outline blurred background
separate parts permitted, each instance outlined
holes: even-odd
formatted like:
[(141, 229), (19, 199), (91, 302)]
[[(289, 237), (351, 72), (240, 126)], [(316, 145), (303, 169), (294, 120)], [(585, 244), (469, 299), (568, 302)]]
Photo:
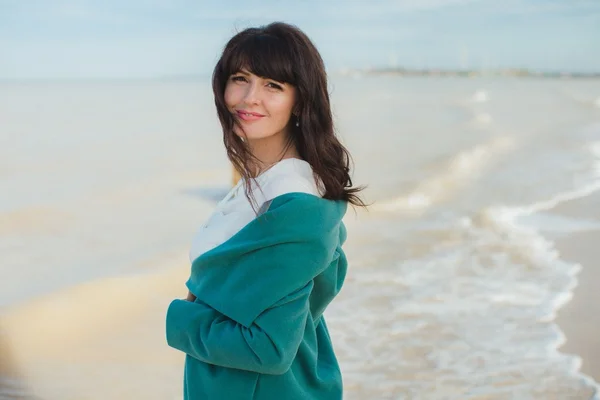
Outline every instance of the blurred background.
[(210, 75), (226, 41), (239, 30), (277, 20), (296, 24), (312, 38), (326, 62), (337, 132), (354, 157), (354, 184), (368, 184), (363, 197), (374, 204), (369, 212), (349, 210), (347, 215), (349, 271), (343, 291), (325, 313), (343, 373), (346, 399), (597, 399), (600, 376), (600, 305), (596, 285), (600, 277), (600, 7), (599, 1), (476, 0), (286, 1), (241, 2), (173, 1), (0, 0), (0, 399), (181, 399), (184, 355), (166, 346), (163, 320), (170, 300), (185, 297), (190, 239), (231, 185), (231, 173), (213, 103)]

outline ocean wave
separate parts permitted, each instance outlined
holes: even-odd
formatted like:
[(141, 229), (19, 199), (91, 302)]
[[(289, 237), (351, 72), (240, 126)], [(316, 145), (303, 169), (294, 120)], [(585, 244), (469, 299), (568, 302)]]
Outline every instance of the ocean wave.
[[(395, 240), (386, 233), (375, 239), (376, 230), (369, 230), (369, 243), (379, 240), (378, 248), (397, 248), (402, 242), (402, 251), (381, 251), (374, 266), (365, 257), (354, 267), (340, 301), (334, 304), (330, 313), (330, 329), (336, 338), (345, 375), (354, 383), (348, 392), (348, 399), (367, 398), (375, 393), (382, 398), (490, 398), (581, 398), (600, 399), (600, 386), (590, 377), (580, 372), (582, 357), (558, 352), (566, 337), (554, 321), (558, 310), (571, 300), (582, 265), (562, 260), (553, 241), (543, 235), (539, 227), (525, 222), (523, 218), (549, 210), (561, 203), (589, 195), (599, 189), (597, 161), (586, 184), (522, 206), (490, 205), (466, 216), (453, 213), (429, 213), (418, 220), (406, 219), (401, 211), (423, 210), (453, 194), (435, 195), (446, 178), (465, 177), (464, 185), (477, 177), (447, 167), (413, 191), (388, 203), (387, 211), (396, 211), (384, 218), (397, 218), (394, 224)], [(559, 228), (570, 231), (598, 227), (589, 221), (571, 220)], [(477, 169), (485, 168), (490, 153), (476, 157), (463, 165)], [(600, 144), (595, 140), (584, 147), (599, 160)], [(355, 311), (365, 307), (373, 311), (368, 317)], [(378, 310), (386, 310), (387, 322), (377, 318)]]
[(489, 101), (489, 97), (488, 92), (482, 89), (478, 89), (480, 90), (475, 91), (470, 98), (471, 102), (476, 103), (484, 103)]
[[(507, 207), (489, 207), (471, 216), (451, 217), (444, 223), (428, 224), (429, 229), (411, 230), (407, 237), (393, 239), (386, 236), (379, 239), (387, 246), (397, 246), (401, 240), (406, 254), (412, 254), (410, 247), (428, 245), (422, 256), (401, 258), (399, 253), (375, 256), (377, 265), (373, 265), (366, 259), (354, 266), (340, 300), (331, 307), (328, 316), (345, 374), (353, 384), (348, 391), (348, 399), (375, 398), (468, 398), (480, 396), (491, 399), (516, 398), (564, 398), (568, 395), (589, 398), (600, 389), (590, 378), (579, 373), (580, 357), (560, 353), (556, 350), (566, 339), (554, 322), (556, 310), (570, 300), (580, 266), (561, 260), (552, 242), (544, 237), (534, 228), (520, 223), (517, 211)], [(366, 309), (372, 312), (357, 314), (356, 309)], [(383, 311), (389, 318), (378, 318)]]
[[(599, 189), (597, 185), (589, 185), (566, 193), (560, 193), (550, 199), (521, 207), (491, 207), (481, 212), (474, 220), (473, 226), (485, 227), (484, 231), (494, 232), (502, 238), (504, 251), (510, 264), (521, 265), (525, 268), (534, 270), (535, 274), (529, 273), (523, 275), (539, 275), (537, 279), (522, 287), (524, 279), (519, 279), (509, 291), (497, 292), (490, 298), (494, 302), (508, 306), (534, 307), (539, 310), (535, 315), (536, 323), (549, 323), (557, 335), (546, 343), (546, 358), (551, 359), (565, 359), (565, 355), (557, 350), (565, 341), (564, 334), (554, 322), (558, 310), (571, 300), (574, 289), (577, 285), (577, 276), (583, 266), (562, 260), (552, 241), (544, 237), (535, 225), (527, 225), (520, 222), (519, 218), (552, 208), (561, 203), (588, 195)], [(570, 376), (579, 378), (587, 385), (594, 389), (594, 399), (600, 399), (600, 385), (587, 375), (580, 373), (581, 361), (580, 356), (569, 356), (573, 358), (567, 371)], [(481, 236), (483, 231), (476, 229), (477, 235)], [(585, 224), (584, 220), (579, 224)]]
[(425, 180), (407, 194), (401, 195), (393, 199), (380, 201), (373, 206), (373, 210), (386, 211), (422, 212), (432, 206), (445, 200), (470, 182), (478, 178), (489, 164), (496, 158), (513, 149), (515, 145), (515, 139), (509, 136), (496, 136), (485, 143), (463, 151), (457, 154), (431, 177)]
[(511, 217), (526, 216), (534, 213), (551, 209), (563, 203), (588, 196), (600, 190), (600, 141), (588, 143), (586, 147), (587, 151), (595, 158), (590, 173), (589, 182), (583, 186), (570, 190), (558, 193), (548, 199), (542, 200), (523, 207), (514, 207), (507, 211), (513, 214)]

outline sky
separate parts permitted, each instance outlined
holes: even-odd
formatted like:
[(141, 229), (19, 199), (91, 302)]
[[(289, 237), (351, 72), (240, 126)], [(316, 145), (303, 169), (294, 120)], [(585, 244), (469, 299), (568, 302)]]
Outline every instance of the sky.
[(309, 35), (320, 51), (329, 70), (399, 66), (411, 68), (524, 68), (547, 71), (600, 72), (600, 0), (311, 0), (265, 1), (215, 0), (0, 0), (0, 79), (152, 78), (169, 76), (210, 74), (227, 40), (243, 28), (279, 21), (295, 24)]

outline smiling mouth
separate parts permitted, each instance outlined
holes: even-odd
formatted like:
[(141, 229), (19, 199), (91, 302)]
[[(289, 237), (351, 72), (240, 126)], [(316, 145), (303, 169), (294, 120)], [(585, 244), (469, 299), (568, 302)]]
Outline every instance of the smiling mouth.
[(264, 116), (260, 114), (247, 112), (236, 110), (236, 112), (239, 118), (245, 121), (254, 121), (264, 117)]
[(257, 113), (253, 112), (249, 112), (241, 110), (237, 110), (235, 111), (239, 114), (243, 114), (251, 116), (261, 117), (265, 116), (264, 115)]

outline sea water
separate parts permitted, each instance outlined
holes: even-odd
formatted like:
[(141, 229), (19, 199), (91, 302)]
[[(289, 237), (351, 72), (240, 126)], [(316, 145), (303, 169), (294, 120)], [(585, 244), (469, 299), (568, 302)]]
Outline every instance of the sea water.
[[(570, 299), (579, 267), (560, 259), (546, 230), (564, 234), (595, 222), (563, 219), (548, 213), (556, 204), (600, 190), (600, 81), (499, 78), (413, 78), (369, 75), (333, 76), (329, 85), (338, 135), (354, 157), (354, 184), (368, 184), (363, 197), (372, 204), (370, 210), (347, 213), (349, 270), (344, 289), (325, 314), (344, 375), (346, 399), (585, 399), (598, 389), (594, 380), (579, 373), (580, 358), (555, 350), (565, 340), (554, 320), (556, 310)], [(157, 262), (172, 253), (187, 254), (192, 235), (230, 185), (231, 175), (215, 110), (208, 76), (197, 80), (2, 83), (0, 87), (0, 306), (8, 311), (33, 298), (57, 294), (73, 286), (121, 275), (155, 273)], [(179, 380), (163, 380), (160, 386), (175, 399), (181, 390)], [(48, 398), (61, 398), (57, 388)]]

